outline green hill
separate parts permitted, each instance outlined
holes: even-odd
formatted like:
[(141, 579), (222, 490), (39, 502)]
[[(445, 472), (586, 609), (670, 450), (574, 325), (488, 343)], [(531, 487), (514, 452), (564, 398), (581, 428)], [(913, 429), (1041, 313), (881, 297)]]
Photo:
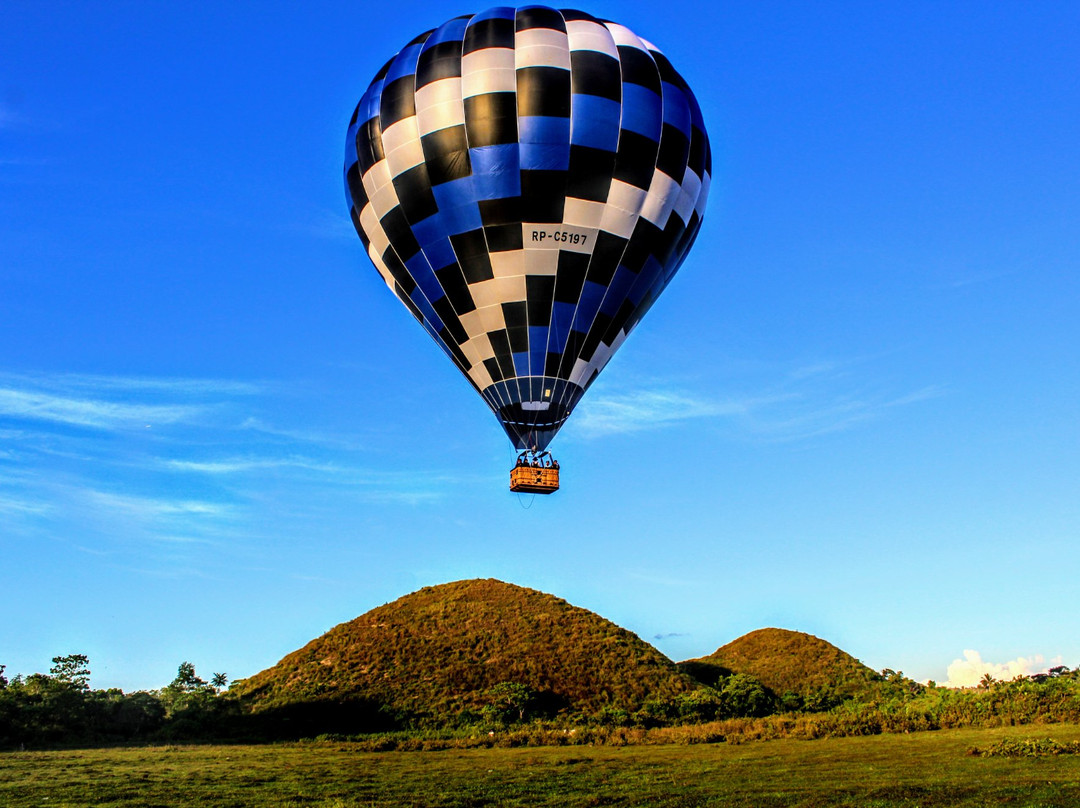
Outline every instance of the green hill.
[(719, 678), (734, 673), (748, 674), (756, 678), (777, 695), (794, 694), (804, 699), (827, 696), (829, 700), (843, 699), (869, 692), (881, 678), (877, 673), (837, 647), (815, 636), (805, 633), (775, 628), (766, 628), (751, 632), (723, 646), (710, 655), (680, 663), (680, 669), (709, 685)]
[(427, 587), (337, 626), (266, 670), (238, 683), (230, 690), (256, 713), (308, 711), (323, 705), (324, 712), (341, 716), (347, 706), (369, 717), (373, 712), (397, 717), (399, 723), (444, 723), (482, 710), (492, 702), (491, 687), (508, 681), (531, 689), (535, 707), (550, 714), (559, 711), (592, 715), (606, 707), (634, 712), (648, 699), (666, 699), (699, 686), (653, 647), (607, 620), (552, 595), (494, 580), (468, 580)]

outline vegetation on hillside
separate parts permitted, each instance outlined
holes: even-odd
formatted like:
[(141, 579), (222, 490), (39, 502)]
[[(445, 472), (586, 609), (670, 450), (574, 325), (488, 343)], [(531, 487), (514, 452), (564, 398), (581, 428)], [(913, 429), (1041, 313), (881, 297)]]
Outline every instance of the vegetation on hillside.
[(351, 703), (375, 709), (394, 725), (421, 726), (474, 723), (493, 710), (522, 718), (563, 715), (624, 721), (656, 701), (670, 700), (701, 687), (649, 644), (609, 621), (554, 596), (494, 580), (467, 580), (422, 589), (334, 628), (269, 669), (237, 683), (232, 692), (256, 712), (293, 711), (298, 703)]
[(977, 689), (958, 690), (920, 684), (891, 669), (876, 673), (828, 643), (809, 635), (775, 629), (756, 631), (703, 658), (676, 665), (639, 638), (592, 613), (545, 594), (495, 581), (466, 581), (423, 589), (335, 628), (271, 668), (225, 690), (229, 678), (220, 672), (206, 681), (185, 661), (170, 684), (155, 691), (91, 690), (89, 660), (82, 654), (55, 657), (50, 673), (6, 678), (0, 665), (0, 749), (186, 740), (265, 740), (328, 736), (361, 740), (371, 750), (517, 745), (738, 742), (760, 739), (848, 736), (958, 728), (1080, 721), (1080, 670), (1059, 666), (1044, 674), (998, 682), (987, 676)]
[(708, 656), (679, 663), (680, 668), (700, 681), (713, 686), (735, 673), (753, 677), (779, 699), (779, 707), (786, 711), (806, 710), (817, 711), (828, 709), (850, 699), (865, 697), (878, 689), (884, 677), (833, 645), (810, 634), (775, 628), (766, 628), (751, 632), (720, 648)]

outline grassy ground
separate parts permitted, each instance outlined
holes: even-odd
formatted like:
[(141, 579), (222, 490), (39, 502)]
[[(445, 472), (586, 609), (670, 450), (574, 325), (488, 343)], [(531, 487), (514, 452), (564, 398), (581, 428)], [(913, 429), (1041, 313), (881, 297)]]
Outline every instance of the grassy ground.
[(524, 748), (375, 753), (359, 752), (347, 742), (262, 746), (193, 746), (41, 752), (0, 753), (0, 805), (21, 808), (25, 806), (286, 806), (324, 808), (391, 806), (749, 806), (872, 806), (876, 808), (954, 806), (1080, 806), (1080, 754), (1019, 759), (968, 755), (971, 746), (985, 748), (1004, 738), (1053, 738), (1064, 743), (1080, 739), (1080, 725), (1054, 725), (983, 730), (965, 730), (809, 741), (787, 740), (731, 745)]

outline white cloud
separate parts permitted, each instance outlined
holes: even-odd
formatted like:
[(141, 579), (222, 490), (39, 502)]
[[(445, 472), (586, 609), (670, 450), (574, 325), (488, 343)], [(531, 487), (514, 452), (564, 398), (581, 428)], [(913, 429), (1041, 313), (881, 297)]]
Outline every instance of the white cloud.
[(884, 407), (898, 407), (921, 402), (941, 397), (945, 395), (947, 391), (946, 388), (940, 385), (930, 385), (920, 389), (891, 400), (886, 401), (881, 405)]
[(257, 417), (248, 417), (240, 425), (241, 429), (253, 431), (276, 438), (280, 438), (290, 441), (312, 444), (337, 449), (354, 450), (363, 448), (364, 444), (356, 438), (345, 435), (333, 435), (311, 431), (283, 429), (267, 423)]
[(11, 128), (17, 124), (21, 123), (22, 119), (8, 107), (0, 103), (0, 130)]
[(175, 535), (158, 533), (154, 537), (155, 540), (163, 543), (170, 543), (183, 545), (188, 544), (201, 544), (208, 545), (213, 543), (210, 539), (203, 537), (199, 537), (184, 535)]
[(135, 425), (171, 423), (190, 420), (203, 411), (203, 407), (188, 405), (158, 404), (129, 404), (93, 398), (77, 398), (38, 391), (7, 388), (0, 388), (0, 416), (103, 429)]
[(173, 395), (200, 396), (212, 394), (221, 395), (253, 395), (263, 392), (266, 388), (266, 384), (224, 379), (157, 377), (125, 377), (83, 374), (67, 374), (53, 378), (57, 383), (71, 387), (103, 391), (110, 390), (123, 392), (148, 391), (168, 393)]
[(956, 688), (977, 686), (987, 673), (996, 680), (1004, 681), (1013, 679), (1018, 676), (1029, 676), (1033, 674), (1047, 671), (1050, 667), (1060, 664), (1061, 660), (1059, 656), (1046, 664), (1043, 655), (1036, 655), (1030, 658), (1021, 657), (1004, 663), (995, 663), (984, 661), (977, 650), (964, 650), (964, 659), (956, 659), (947, 667), (947, 680), (943, 686)]
[(194, 500), (173, 500), (119, 495), (100, 491), (89, 491), (85, 494), (91, 502), (106, 509), (123, 513), (129, 516), (144, 519), (156, 519), (164, 517), (215, 516), (224, 516), (229, 514), (229, 507), (221, 504)]
[(241, 458), (207, 461), (169, 460), (164, 463), (165, 467), (173, 470), (218, 475), (248, 472), (258, 470), (290, 467), (304, 470), (330, 474), (336, 474), (344, 471), (342, 467), (327, 463), (323, 463), (300, 457), (287, 457), (285, 458)]
[(845, 364), (830, 360), (822, 360), (824, 361), (813, 362), (796, 368), (790, 372), (790, 378), (799, 381), (829, 375), (833, 375), (845, 368)]
[(128, 394), (138, 392), (155, 392), (186, 396), (204, 396), (210, 394), (233, 394), (248, 395), (257, 394), (264, 391), (266, 384), (225, 379), (125, 376), (69, 373), (49, 374), (35, 374), (0, 372), (0, 384), (18, 387), (30, 387), (70, 393), (76, 390), (87, 391), (101, 395), (113, 392)]
[(40, 515), (48, 512), (52, 509), (46, 504), (42, 503), (37, 503), (4, 496), (0, 496), (0, 513), (16, 514), (21, 515)]
[(441, 500), (444, 496), (444, 492), (432, 490), (425, 491), (417, 490), (392, 490), (387, 489), (369, 491), (362, 494), (364, 501), (379, 504), (401, 504), (415, 506), (430, 504)]
[[(755, 366), (732, 375), (729, 383), (738, 384), (744, 392), (719, 391), (715, 396), (658, 380), (631, 387), (625, 383), (614, 389), (594, 390), (578, 408), (568, 427), (586, 438), (654, 429), (691, 421), (712, 421), (735, 433), (772, 442), (794, 441), (844, 431), (867, 421), (884, 417), (888, 412), (946, 395), (946, 387), (931, 384), (908, 392), (868, 389), (857, 368), (867, 359), (845, 361), (820, 359), (786, 366)], [(748, 372), (753, 378), (741, 378)]]
[(349, 216), (336, 211), (321, 208), (316, 210), (312, 210), (305, 220), (297, 222), (293, 227), (294, 230), (322, 239), (341, 240), (352, 242), (357, 242), (357, 236)]
[(641, 390), (631, 393), (610, 395), (599, 397), (583, 406), (576, 413), (576, 428), (587, 437), (630, 432), (656, 428), (692, 419), (745, 416), (755, 408), (776, 400), (781, 397), (711, 400), (672, 390)]
[(952, 289), (959, 289), (975, 285), (980, 285), (1005, 277), (1015, 274), (1018, 270), (1012, 269), (994, 271), (974, 272), (937, 284), (931, 286), (931, 290)]
[[(101, 376), (84, 374), (28, 374), (0, 373), (0, 416), (23, 421), (106, 430), (194, 422), (218, 404), (223, 397), (259, 393), (262, 387), (249, 383), (226, 380)], [(12, 430), (4, 430), (11, 437), (25, 437), (28, 433)]]

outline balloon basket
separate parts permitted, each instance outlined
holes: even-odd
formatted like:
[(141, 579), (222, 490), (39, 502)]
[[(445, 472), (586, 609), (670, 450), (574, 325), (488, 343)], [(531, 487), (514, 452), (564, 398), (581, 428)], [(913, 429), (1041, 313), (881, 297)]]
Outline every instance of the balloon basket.
[(559, 489), (559, 468), (555, 465), (532, 465), (521, 462), (510, 471), (510, 488), (512, 492), (541, 494), (551, 494)]

